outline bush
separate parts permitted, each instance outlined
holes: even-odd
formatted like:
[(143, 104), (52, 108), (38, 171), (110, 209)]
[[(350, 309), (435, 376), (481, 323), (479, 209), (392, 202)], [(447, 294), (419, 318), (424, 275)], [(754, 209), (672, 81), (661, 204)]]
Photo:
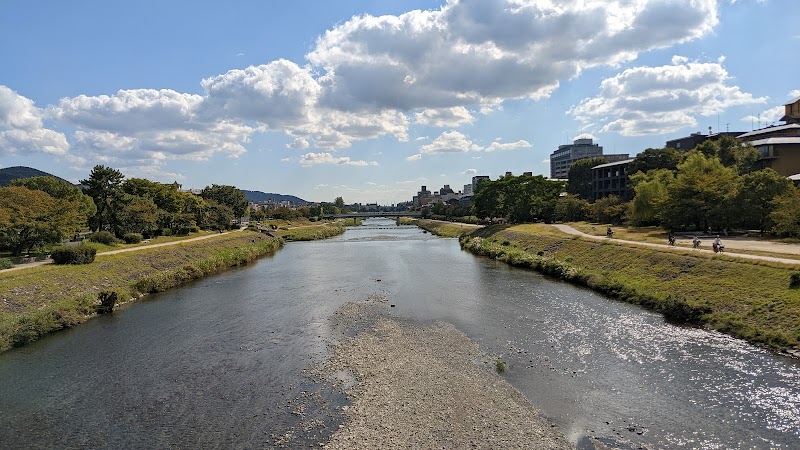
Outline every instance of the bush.
[(161, 232), (162, 236), (172, 236), (173, 234), (173, 233), (172, 229), (168, 228), (164, 228)]
[(138, 233), (128, 233), (123, 236), (124, 243), (129, 244), (136, 244), (140, 243), (143, 239), (143, 235)]
[(112, 312), (115, 305), (119, 298), (119, 294), (114, 291), (103, 291), (98, 294), (98, 300), (100, 304), (95, 306), (97, 314), (106, 314)]
[(790, 276), (790, 286), (791, 288), (795, 288), (800, 287), (800, 272), (793, 272)]
[(108, 245), (115, 245), (118, 241), (114, 235), (108, 231), (98, 231), (89, 235), (89, 241)]
[(0, 258), (0, 270), (4, 269), (8, 269), (13, 267), (13, 264), (10, 258)]
[(88, 246), (80, 245), (78, 246), (64, 247), (56, 248), (51, 252), (51, 256), (55, 264), (88, 264), (93, 262), (95, 258), (97, 250)]

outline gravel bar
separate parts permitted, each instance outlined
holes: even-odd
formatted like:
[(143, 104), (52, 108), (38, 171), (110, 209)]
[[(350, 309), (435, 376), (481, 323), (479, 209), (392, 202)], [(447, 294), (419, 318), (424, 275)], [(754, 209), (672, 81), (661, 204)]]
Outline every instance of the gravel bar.
[(439, 322), (424, 326), (403, 321), (390, 317), (388, 304), (376, 294), (363, 303), (347, 303), (331, 317), (340, 336), (330, 347), (330, 357), (316, 372), (342, 387), (352, 404), (342, 407), (347, 419), (324, 447), (333, 449), (378, 448), (512, 448), (567, 449), (575, 447), (545, 419), (538, 412), (523, 395), (496, 373), (494, 359), (482, 353), (476, 344), (450, 324)]

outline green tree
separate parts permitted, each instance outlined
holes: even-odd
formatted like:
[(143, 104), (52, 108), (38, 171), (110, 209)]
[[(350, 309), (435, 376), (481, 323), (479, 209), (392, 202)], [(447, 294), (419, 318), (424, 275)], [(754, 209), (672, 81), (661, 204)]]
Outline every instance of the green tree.
[(96, 206), (96, 213), (90, 220), (90, 227), (96, 231), (104, 229), (107, 226), (115, 227), (117, 223), (116, 213), (121, 192), (121, 187), (124, 176), (121, 172), (112, 168), (101, 165), (96, 165), (92, 170), (89, 178), (80, 181), (86, 188), (85, 193), (92, 198)]
[(229, 207), (235, 218), (246, 217), (248, 210), (249, 203), (242, 191), (233, 186), (225, 185), (214, 185), (204, 188), (200, 194), (203, 199), (208, 200), (212, 200), (220, 204)]
[(665, 148), (649, 148), (638, 154), (628, 166), (628, 174), (635, 174), (638, 172), (646, 173), (655, 169), (665, 169), (675, 171), (681, 160), (681, 156), (679, 152), (673, 148), (667, 147)]
[(715, 156), (719, 159), (723, 166), (734, 168), (738, 174), (743, 174), (748, 173), (754, 170), (755, 163), (758, 159), (758, 154), (754, 147), (748, 143), (740, 143), (736, 138), (727, 135), (723, 135), (715, 139), (709, 139), (694, 148), (708, 157)]
[(772, 200), (772, 210), (769, 216), (770, 221), (773, 225), (771, 231), (780, 236), (800, 236), (800, 190), (793, 186), (783, 194), (776, 197)]
[(604, 158), (598, 157), (596, 158), (586, 158), (575, 161), (570, 167), (568, 175), (568, 182), (566, 188), (567, 192), (576, 195), (581, 198), (590, 200), (592, 196), (592, 168), (598, 165), (604, 164), (607, 162)]
[(620, 198), (614, 195), (612, 195), (596, 200), (591, 206), (591, 212), (595, 221), (599, 223), (610, 223), (617, 224), (621, 223), (629, 207), (627, 202)]
[(340, 210), (344, 210), (345, 206), (345, 205), (344, 201), (342, 197), (336, 197), (334, 201), (334, 206), (340, 209)]
[(231, 208), (225, 205), (209, 199), (207, 200), (205, 221), (202, 225), (202, 228), (216, 230), (220, 231), (229, 229), (233, 220), (236, 217)]
[(669, 201), (669, 194), (668, 189), (670, 185), (674, 180), (674, 175), (672, 171), (666, 168), (661, 169), (651, 169), (645, 173), (641, 171), (629, 176), (634, 190), (634, 197), (630, 203), (627, 217), (633, 224), (640, 225), (654, 225), (660, 223), (662, 212), (665, 206)]
[(560, 221), (567, 222), (582, 221), (588, 219), (590, 208), (589, 202), (573, 194), (568, 194), (559, 197), (556, 203), (554, 215), (555, 220)]
[(732, 168), (724, 167), (716, 156), (707, 157), (704, 153), (695, 150), (688, 153), (685, 161), (678, 165), (678, 173), (674, 181), (668, 186), (669, 201), (665, 206), (661, 222), (670, 229), (684, 229), (688, 227), (696, 229), (719, 228), (727, 227), (733, 213), (731, 203), (737, 192), (737, 173)]
[(126, 195), (122, 200), (117, 215), (119, 222), (117, 233), (118, 236), (122, 236), (128, 233), (137, 233), (145, 235), (151, 235), (158, 227), (157, 222), (159, 209), (151, 198), (132, 195)]
[(776, 196), (787, 194), (793, 187), (792, 182), (771, 169), (765, 169), (740, 176), (738, 193), (733, 203), (737, 211), (736, 215), (739, 225), (749, 228), (758, 228), (762, 233), (770, 229), (769, 217), (775, 207), (772, 201)]
[(15, 256), (35, 248), (60, 242), (65, 236), (70, 235), (81, 229), (87, 218), (79, 212), (79, 202), (53, 198), (44, 191), (32, 190), (22, 186), (0, 187), (0, 245), (5, 248), (10, 249)]

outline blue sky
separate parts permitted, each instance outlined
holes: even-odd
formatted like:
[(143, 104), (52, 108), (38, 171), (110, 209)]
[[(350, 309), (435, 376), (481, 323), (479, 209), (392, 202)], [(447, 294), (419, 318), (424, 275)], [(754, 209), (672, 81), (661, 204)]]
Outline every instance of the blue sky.
[(508, 171), (549, 175), (548, 154), (580, 135), (590, 135), (609, 153), (635, 153), (696, 131), (749, 130), (777, 122), (784, 103), (800, 95), (800, 2), (789, 0), (608, 0), (297, 1), (211, 1), (68, 2), (27, 0), (0, 2), (0, 167), (27, 165), (76, 181), (86, 177), (96, 163), (120, 169), (126, 176), (181, 183), (185, 188), (227, 183), (246, 189), (293, 194), (309, 200), (392, 203), (410, 200), (422, 184), (434, 191), (446, 183), (458, 191), (475, 174), (497, 176)]

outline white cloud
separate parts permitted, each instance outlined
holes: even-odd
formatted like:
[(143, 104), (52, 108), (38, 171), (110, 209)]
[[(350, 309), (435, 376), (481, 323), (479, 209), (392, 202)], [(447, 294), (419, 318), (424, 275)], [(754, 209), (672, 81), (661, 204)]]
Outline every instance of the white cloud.
[(284, 158), (282, 158), (281, 161), (284, 162), (291, 162), (292, 160), (292, 158), (288, 157)]
[(422, 154), (420, 153), (406, 157), (405, 159), (408, 161), (417, 161), (421, 159), (422, 158)]
[(573, 138), (573, 141), (580, 139), (593, 139), (593, 140), (597, 139), (595, 136), (590, 133), (581, 133)]
[(315, 47), (307, 56), (312, 65), (321, 69), (322, 104), (344, 110), (441, 108), (496, 103), (509, 98), (540, 98), (548, 96), (562, 80), (574, 77), (587, 67), (620, 63), (634, 59), (639, 52), (665, 47), (695, 39), (708, 33), (718, 22), (717, 0), (695, 0), (691, 2), (668, 0), (589, 0), (577, 2), (526, 0), (487, 1), (479, 0), (451, 0), (439, 10), (410, 12), (397, 16), (358, 16), (329, 30), (317, 40)]
[(306, 149), (310, 146), (308, 140), (303, 137), (296, 137), (291, 143), (287, 144), (288, 149), (289, 148), (298, 149)]
[(421, 112), (415, 114), (416, 122), (425, 125), (435, 127), (458, 127), (465, 124), (473, 124), (474, 118), (466, 108), (460, 106), (451, 108), (427, 109)]
[(462, 171), (462, 175), (477, 175), (478, 172), (477, 169), (466, 169), (463, 173)]
[(63, 155), (67, 153), (69, 145), (64, 134), (44, 127), (44, 113), (40, 108), (36, 107), (33, 101), (16, 93), (4, 85), (0, 85), (0, 157), (7, 154), (20, 155), (35, 153), (46, 153), (56, 155)]
[(431, 143), (420, 147), (420, 154), (456, 153), (460, 152), (479, 151), (483, 148), (469, 140), (465, 135), (457, 131), (445, 131)]
[(378, 163), (374, 161), (369, 162), (361, 160), (353, 160), (348, 157), (334, 157), (331, 153), (323, 152), (321, 153), (306, 153), (300, 157), (300, 164), (307, 167), (314, 165), (341, 165), (364, 166), (377, 166)]
[(713, 63), (688, 62), (684, 57), (674, 57), (673, 64), (657, 67), (636, 67), (628, 69), (613, 77), (602, 81), (598, 97), (584, 99), (581, 103), (571, 109), (570, 113), (586, 124), (599, 127), (602, 132), (612, 131), (628, 136), (664, 134), (697, 124), (696, 116), (712, 116), (734, 106), (766, 103), (766, 98), (757, 98), (735, 86), (728, 85), (730, 78), (720, 61)]
[(784, 106), (782, 105), (765, 110), (758, 114), (754, 114), (746, 116), (741, 119), (744, 122), (752, 123), (757, 125), (762, 124), (766, 125), (780, 120), (784, 116), (785, 110)]
[(515, 150), (521, 148), (529, 148), (533, 146), (530, 143), (524, 140), (520, 140), (512, 143), (503, 143), (495, 141), (483, 150), (487, 152), (498, 151), (504, 151)]

